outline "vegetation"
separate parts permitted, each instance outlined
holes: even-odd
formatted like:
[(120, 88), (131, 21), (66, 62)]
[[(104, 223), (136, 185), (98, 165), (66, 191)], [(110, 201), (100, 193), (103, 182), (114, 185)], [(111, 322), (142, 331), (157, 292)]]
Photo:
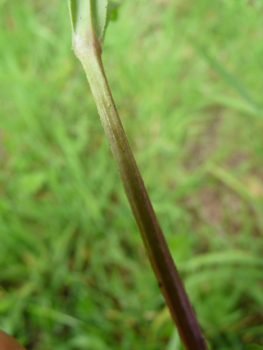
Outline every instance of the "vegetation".
[[(152, 273), (120, 182), (82, 69), (69, 49), (72, 44), (66, 4), (57, 0), (48, 4), (42, 0), (20, 4), (1, 0), (1, 25), (0, 88), (1, 109), (0, 238), (0, 328), (14, 335), (29, 349), (161, 349), (173, 350), (181, 348), (178, 337)], [(212, 349), (243, 349), (247, 343), (263, 343), (262, 250), (263, 169), (262, 114), (262, 61), (263, 43), (261, 39), (263, 4), (259, 1), (244, 1), (212, 2), (201, 0), (197, 3), (178, 1), (126, 1), (121, 6), (119, 19), (108, 28), (103, 53), (103, 59), (113, 94), (156, 212), (201, 324)]]

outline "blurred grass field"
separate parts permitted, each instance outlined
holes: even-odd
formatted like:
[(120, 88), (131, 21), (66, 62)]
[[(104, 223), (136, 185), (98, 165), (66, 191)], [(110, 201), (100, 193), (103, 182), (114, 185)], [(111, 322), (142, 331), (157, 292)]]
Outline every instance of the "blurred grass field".
[[(106, 350), (111, 349), (178, 350), (182, 348), (147, 259), (141, 240), (122, 188), (82, 67), (71, 50), (71, 31), (66, 1), (29, 0), (25, 2), (0, 0), (0, 165), (0, 328), (15, 336), (30, 350)], [(263, 214), (263, 102), (263, 4), (261, 0), (239, 1), (125, 0), (120, 6), (118, 20), (111, 23), (107, 31), (103, 51), (103, 59), (114, 98), (147, 188), (174, 258), (183, 277), (188, 292), (211, 348), (221, 350), (240, 350), (250, 343), (263, 344)]]

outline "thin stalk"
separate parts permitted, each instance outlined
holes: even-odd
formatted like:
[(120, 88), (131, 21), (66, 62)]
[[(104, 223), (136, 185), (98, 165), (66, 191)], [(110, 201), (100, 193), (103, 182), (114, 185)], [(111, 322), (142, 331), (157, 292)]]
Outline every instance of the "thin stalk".
[(101, 52), (100, 45), (94, 36), (91, 40), (75, 38), (73, 46), (76, 55), (79, 59), (84, 67), (101, 120), (128, 199), (142, 237), (149, 258), (160, 288), (164, 296), (171, 313), (173, 319), (177, 327), (181, 338), (187, 350), (208, 350), (207, 346), (194, 312), (187, 295), (180, 277), (173, 260), (152, 206), (136, 163), (114, 103), (104, 70), (101, 58)]

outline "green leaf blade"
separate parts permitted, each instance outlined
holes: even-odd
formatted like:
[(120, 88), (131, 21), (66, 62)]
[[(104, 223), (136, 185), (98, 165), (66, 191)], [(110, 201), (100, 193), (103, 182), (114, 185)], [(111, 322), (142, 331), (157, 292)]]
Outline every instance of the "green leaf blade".
[(113, 21), (117, 20), (118, 16), (118, 11), (120, 4), (113, 1), (110, 1), (108, 2), (107, 15), (105, 28), (104, 32), (105, 31), (109, 23), (109, 21)]
[(81, 36), (86, 30), (91, 28), (90, 8), (90, 4), (89, 0), (69, 0), (69, 7), (71, 22), (73, 34), (73, 36)]
[(118, 4), (114, 2), (106, 0), (68, 0), (68, 3), (71, 21), (72, 31), (74, 45), (79, 39), (83, 42), (94, 44), (94, 39), (97, 44), (100, 45), (104, 36), (105, 30), (108, 24), (109, 20), (117, 17), (117, 12)]
[(248, 344), (250, 345), (246, 346), (245, 350), (263, 350), (263, 346), (261, 346), (257, 344)]
[(106, 24), (107, 16), (108, 1), (106, 0), (90, 0), (91, 16), (92, 24), (95, 36), (100, 43), (103, 37)]

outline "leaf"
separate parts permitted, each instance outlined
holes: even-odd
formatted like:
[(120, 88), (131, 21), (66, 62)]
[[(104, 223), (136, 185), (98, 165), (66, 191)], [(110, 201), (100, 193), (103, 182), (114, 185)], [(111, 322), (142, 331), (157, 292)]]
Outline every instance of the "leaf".
[(116, 21), (118, 17), (118, 11), (120, 4), (114, 1), (109, 1), (108, 6), (106, 22), (104, 30), (103, 37), (104, 39), (105, 32), (107, 28), (110, 21)]
[(262, 346), (255, 344), (248, 344), (250, 345), (246, 346), (245, 350), (263, 350), (263, 346)]
[(250, 104), (243, 100), (229, 96), (218, 94), (210, 97), (213, 102), (219, 103), (224, 106), (240, 111), (251, 116), (256, 117), (262, 118), (263, 116), (263, 111), (258, 109), (256, 109)]
[(107, 0), (90, 0), (91, 13), (91, 17), (93, 26), (93, 28), (96, 38), (100, 43), (102, 39), (104, 34), (104, 30), (106, 25), (107, 14), (108, 2)]
[(118, 9), (120, 5), (120, 4), (113, 1), (109, 1), (108, 6), (107, 16), (106, 27), (108, 23), (111, 20), (116, 20), (118, 16)]
[(31, 196), (35, 194), (42, 189), (45, 184), (46, 180), (46, 176), (44, 173), (40, 172), (31, 172), (33, 173), (26, 174), (21, 176), (17, 181), (12, 184), (11, 189), (17, 193), (17, 195), (19, 195), (23, 197)]
[(22, 194), (25, 195), (32, 195), (41, 190), (41, 189), (44, 185), (46, 180), (46, 176), (44, 173), (40, 172), (33, 172), (33, 173), (25, 175), (20, 178), (19, 184), (19, 188)]
[(73, 36), (77, 36), (76, 35), (80, 36), (88, 30), (91, 29), (90, 8), (90, 1), (88, 0), (69, 0), (68, 2), (72, 28)]
[(120, 4), (117, 3), (112, 1), (109, 1), (107, 11), (106, 26), (105, 24), (104, 34), (109, 22), (109, 21), (113, 21), (117, 20), (118, 16), (118, 9), (120, 5)]
[(178, 331), (175, 327), (174, 331), (173, 331), (167, 346), (166, 350), (179, 350), (181, 349), (180, 342), (180, 338), (178, 332)]
[(96, 336), (88, 334), (79, 334), (70, 341), (70, 345), (78, 349), (88, 349), (105, 350), (109, 349), (108, 347), (103, 340)]
[(85, 39), (85, 41), (91, 42), (94, 37), (100, 44), (103, 38), (106, 26), (110, 18), (110, 13), (116, 11), (117, 4), (112, 2), (108, 4), (108, 0), (68, 0), (71, 23), (73, 35), (74, 40), (79, 39)]
[(208, 268), (214, 265), (218, 265), (243, 264), (249, 266), (262, 266), (263, 264), (262, 259), (247, 253), (243, 251), (235, 250), (227, 250), (226, 252), (222, 252), (214, 253), (214, 252), (203, 255), (197, 256), (183, 263), (179, 264), (179, 270), (188, 273), (193, 272), (200, 268)]
[(228, 71), (216, 58), (211, 56), (208, 52), (207, 50), (206, 50), (197, 43), (193, 41), (193, 44), (198, 53), (203, 57), (206, 61), (232, 88), (236, 90), (239, 94), (256, 112), (260, 112), (261, 108), (250, 94), (239, 81), (238, 78)]

